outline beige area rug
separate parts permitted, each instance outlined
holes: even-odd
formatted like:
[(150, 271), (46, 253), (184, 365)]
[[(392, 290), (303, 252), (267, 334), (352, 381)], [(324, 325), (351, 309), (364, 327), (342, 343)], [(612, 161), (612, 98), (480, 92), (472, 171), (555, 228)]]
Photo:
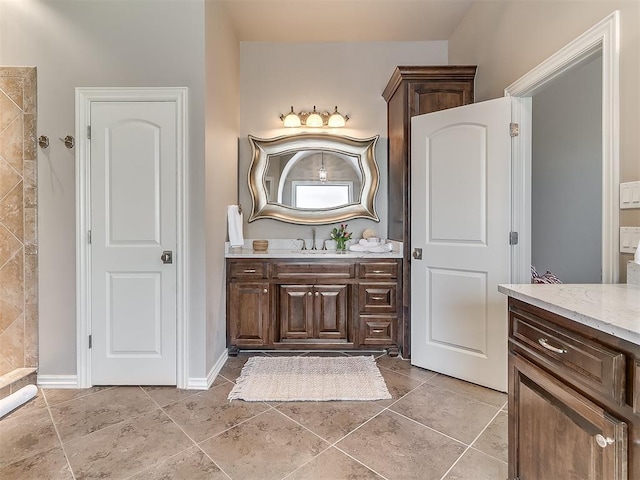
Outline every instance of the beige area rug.
[(372, 356), (356, 356), (352, 357), (251, 357), (244, 366), (235, 386), (229, 394), (229, 400), (238, 399), (249, 401), (323, 401), (342, 400), (371, 401), (391, 398), (383, 378)]

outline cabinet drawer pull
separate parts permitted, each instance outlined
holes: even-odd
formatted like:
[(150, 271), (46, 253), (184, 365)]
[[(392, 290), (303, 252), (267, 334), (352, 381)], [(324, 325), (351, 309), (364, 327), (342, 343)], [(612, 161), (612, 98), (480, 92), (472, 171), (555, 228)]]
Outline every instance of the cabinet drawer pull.
[(601, 448), (604, 448), (614, 443), (615, 442), (612, 438), (604, 437), (602, 434), (598, 434), (595, 436), (596, 442)]
[(386, 272), (382, 270), (381, 270), (372, 270), (372, 273), (377, 274), (382, 274)]
[(376, 328), (372, 329), (372, 332), (375, 333), (384, 333), (385, 331), (384, 329), (380, 328)]
[(555, 347), (549, 344), (547, 339), (541, 337), (538, 341), (539, 344), (544, 348), (558, 354), (563, 354), (567, 353), (567, 349)]
[(246, 269), (245, 268), (244, 273), (256, 273), (256, 270), (254, 269)]
[(372, 298), (374, 300), (386, 300), (386, 297), (384, 296), (379, 295), (375, 296), (377, 295), (372, 295), (371, 299)]
[(266, 293), (264, 294), (268, 293), (268, 289), (264, 288), (266, 289), (263, 289), (263, 293)]

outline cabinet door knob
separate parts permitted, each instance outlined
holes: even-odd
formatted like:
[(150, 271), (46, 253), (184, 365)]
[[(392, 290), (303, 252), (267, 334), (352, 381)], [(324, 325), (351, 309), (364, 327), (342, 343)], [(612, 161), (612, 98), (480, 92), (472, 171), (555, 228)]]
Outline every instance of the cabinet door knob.
[(306, 294), (309, 296), (313, 295), (312, 294), (312, 292), (310, 291)]
[(615, 442), (612, 438), (605, 437), (601, 434), (598, 434), (595, 436), (596, 442), (601, 448), (604, 448), (614, 443)]
[(319, 296), (319, 292), (315, 292), (315, 295), (316, 297)]
[(549, 344), (547, 339), (541, 337), (538, 341), (539, 344), (544, 348), (558, 354), (566, 354), (567, 350), (563, 348), (559, 348), (551, 345)]
[(266, 288), (264, 288), (263, 291), (263, 293), (266, 293), (264, 294), (268, 293), (268, 289)]

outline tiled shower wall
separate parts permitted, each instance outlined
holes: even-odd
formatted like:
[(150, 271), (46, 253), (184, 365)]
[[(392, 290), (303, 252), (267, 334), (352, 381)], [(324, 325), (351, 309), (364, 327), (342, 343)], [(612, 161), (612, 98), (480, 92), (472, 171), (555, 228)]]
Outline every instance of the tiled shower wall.
[(25, 367), (38, 367), (37, 237), (37, 187), (36, 114), (36, 69), (25, 67), (0, 67), (0, 292), (0, 371), (0, 375)]

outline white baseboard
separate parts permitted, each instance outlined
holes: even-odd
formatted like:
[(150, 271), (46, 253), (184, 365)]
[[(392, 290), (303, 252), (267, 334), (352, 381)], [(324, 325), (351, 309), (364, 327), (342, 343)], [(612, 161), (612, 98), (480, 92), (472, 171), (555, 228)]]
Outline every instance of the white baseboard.
[(78, 379), (77, 375), (45, 375), (37, 374), (37, 383), (39, 387), (44, 388), (74, 389), (78, 389)]
[(206, 390), (210, 388), (214, 381), (217, 376), (221, 370), (228, 358), (228, 352), (226, 348), (222, 354), (213, 366), (208, 373), (206, 377), (192, 377), (188, 378), (188, 382), (187, 389), (200, 390)]

